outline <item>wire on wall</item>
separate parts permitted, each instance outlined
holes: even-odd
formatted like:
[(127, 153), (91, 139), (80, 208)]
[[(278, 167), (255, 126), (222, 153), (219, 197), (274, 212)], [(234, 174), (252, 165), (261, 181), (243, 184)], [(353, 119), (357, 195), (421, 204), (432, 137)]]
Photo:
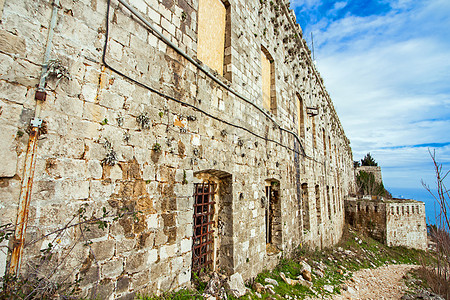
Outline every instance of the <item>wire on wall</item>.
[(174, 101), (178, 103), (189, 107), (213, 119), (233, 127), (243, 130), (260, 139), (274, 143), (291, 151), (312, 160), (316, 160), (305, 153), (305, 152), (299, 137), (294, 132), (282, 127), (267, 113), (262, 109), (249, 100), (226, 85), (213, 75), (206, 70), (193, 59), (177, 47), (158, 31), (146, 20), (126, 2), (122, 0), (117, 0), (122, 4), (141, 21), (148, 26), (151, 32), (156, 34), (158, 37), (184, 57), (220, 85), (243, 100), (257, 109), (268, 118), (282, 131), (284, 131), (294, 136), (300, 147), (301, 151), (297, 150), (277, 141), (258, 134), (247, 128), (215, 116), (208, 112), (198, 107), (161, 92), (156, 89), (125, 74), (121, 71), (112, 66), (107, 62), (106, 57), (109, 35), (109, 17), (111, 5), (111, 0), (107, 0), (107, 5), (106, 20), (105, 41), (102, 56), (102, 60), (103, 64), (114, 72), (139, 86), (148, 90), (166, 99)]

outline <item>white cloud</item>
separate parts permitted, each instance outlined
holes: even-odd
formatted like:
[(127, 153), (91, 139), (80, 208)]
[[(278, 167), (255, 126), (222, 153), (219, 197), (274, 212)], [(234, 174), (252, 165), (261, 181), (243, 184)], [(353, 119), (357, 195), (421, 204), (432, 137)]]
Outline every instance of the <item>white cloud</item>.
[[(450, 127), (450, 29), (450, 1), (444, 0), (422, 1), (388, 1), (393, 10), (385, 14), (360, 17), (349, 15), (334, 22), (322, 18), (319, 24), (310, 24), (304, 32), (314, 31), (315, 50), (318, 68), (324, 78), (326, 87), (330, 93), (347, 135), (351, 141), (355, 160), (362, 158), (367, 152), (371, 152), (384, 168), (383, 174), (389, 186), (410, 184), (416, 186), (422, 175), (432, 176), (431, 162), (426, 148), (400, 147), (409, 145), (450, 142), (448, 131)], [(450, 146), (437, 149), (442, 162), (450, 162)]]
[(341, 2), (337, 2), (333, 5), (333, 9), (329, 12), (332, 14), (335, 13), (340, 10), (347, 6), (347, 2), (345, 1), (339, 1)]

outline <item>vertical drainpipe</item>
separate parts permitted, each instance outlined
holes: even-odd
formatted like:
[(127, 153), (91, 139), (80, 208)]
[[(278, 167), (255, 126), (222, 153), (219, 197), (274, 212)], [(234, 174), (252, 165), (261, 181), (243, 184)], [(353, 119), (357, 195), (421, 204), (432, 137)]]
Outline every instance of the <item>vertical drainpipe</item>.
[(52, 6), (53, 6), (46, 47), (41, 75), (39, 85), (35, 95), (36, 104), (34, 117), (30, 123), (31, 130), (28, 143), (23, 174), (19, 199), (19, 205), (13, 242), (13, 246), (9, 269), (9, 274), (18, 275), (21, 265), (23, 252), (25, 235), (27, 226), (34, 174), (35, 164), (35, 153), (42, 123), (42, 119), (40, 119), (41, 109), (42, 104), (46, 99), (46, 92), (45, 87), (49, 60), (51, 52), (53, 35), (57, 20), (57, 15), (60, 4), (58, 0), (54, 0)]

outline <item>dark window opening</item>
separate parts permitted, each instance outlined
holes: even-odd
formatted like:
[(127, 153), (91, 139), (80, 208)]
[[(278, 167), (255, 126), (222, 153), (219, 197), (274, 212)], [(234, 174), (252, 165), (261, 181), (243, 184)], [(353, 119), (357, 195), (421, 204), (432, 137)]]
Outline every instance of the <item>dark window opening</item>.
[(214, 220), (213, 221), (214, 213), (214, 204), (215, 184), (211, 182), (207, 182), (203, 183), (198, 183), (194, 184), (194, 210), (193, 245), (192, 272), (198, 272), (209, 268), (213, 261), (212, 255), (214, 251), (214, 232), (213, 228)]

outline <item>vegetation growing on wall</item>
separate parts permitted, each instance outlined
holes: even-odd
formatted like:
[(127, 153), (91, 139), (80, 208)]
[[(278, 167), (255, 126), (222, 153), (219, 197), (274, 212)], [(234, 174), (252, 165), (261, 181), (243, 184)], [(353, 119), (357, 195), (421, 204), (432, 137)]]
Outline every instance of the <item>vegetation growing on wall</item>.
[[(322, 299), (342, 292), (346, 287), (345, 282), (353, 277), (353, 273), (359, 270), (367, 268), (374, 268), (390, 264), (418, 264), (421, 256), (428, 265), (434, 259), (424, 251), (402, 247), (389, 247), (369, 237), (363, 235), (352, 228), (347, 228), (340, 242), (333, 248), (324, 249), (320, 251), (309, 250), (305, 248), (298, 248), (291, 258), (282, 259), (275, 269), (271, 271), (267, 270), (262, 272), (255, 278), (247, 282), (248, 291), (246, 295), (239, 299), (303, 299), (307, 297), (315, 299)], [(194, 275), (195, 289), (191, 290), (183, 289), (177, 292), (169, 292), (161, 296), (149, 295), (139, 295), (138, 300), (187, 299), (204, 299), (204, 293), (210, 285), (209, 277), (202, 283), (203, 278)], [(410, 287), (409, 293), (413, 293), (424, 288), (425, 283), (416, 281), (414, 286)], [(237, 299), (228, 294), (226, 299)], [(303, 280), (297, 280), (293, 278), (303, 278)]]
[(378, 196), (387, 197), (391, 197), (390, 193), (385, 189), (383, 183), (376, 182), (374, 174), (363, 171), (360, 171), (356, 176), (356, 181), (358, 192), (359, 194), (366, 195)]
[[(0, 299), (79, 299), (80, 283), (88, 277), (88, 270), (92, 265), (94, 269), (99, 267), (92, 240), (96, 233), (104, 231), (116, 222), (125, 221), (129, 218), (136, 222), (141, 211), (130, 211), (125, 208), (120, 209), (117, 213), (112, 213), (103, 206), (101, 212), (94, 212), (88, 203), (83, 203), (68, 222), (48, 233), (36, 237), (24, 245), (25, 251), (34, 251), (37, 245), (41, 244), (39, 253), (27, 261), (26, 267), (17, 274), (10, 270), (4, 276), (0, 276)], [(10, 223), (0, 226), (0, 251), (8, 251), (10, 254), (12, 249), (2, 242), (15, 242), (13, 234), (17, 226)], [(73, 271), (68, 275), (64, 273), (71, 257), (84, 253), (83, 248), (86, 248), (89, 255), (84, 262), (79, 261)], [(100, 281), (98, 277), (92, 283), (94, 288), (91, 294), (92, 299), (98, 299), (97, 290)], [(79, 275), (74, 275), (79, 269)], [(73, 237), (72, 241), (68, 236)]]

